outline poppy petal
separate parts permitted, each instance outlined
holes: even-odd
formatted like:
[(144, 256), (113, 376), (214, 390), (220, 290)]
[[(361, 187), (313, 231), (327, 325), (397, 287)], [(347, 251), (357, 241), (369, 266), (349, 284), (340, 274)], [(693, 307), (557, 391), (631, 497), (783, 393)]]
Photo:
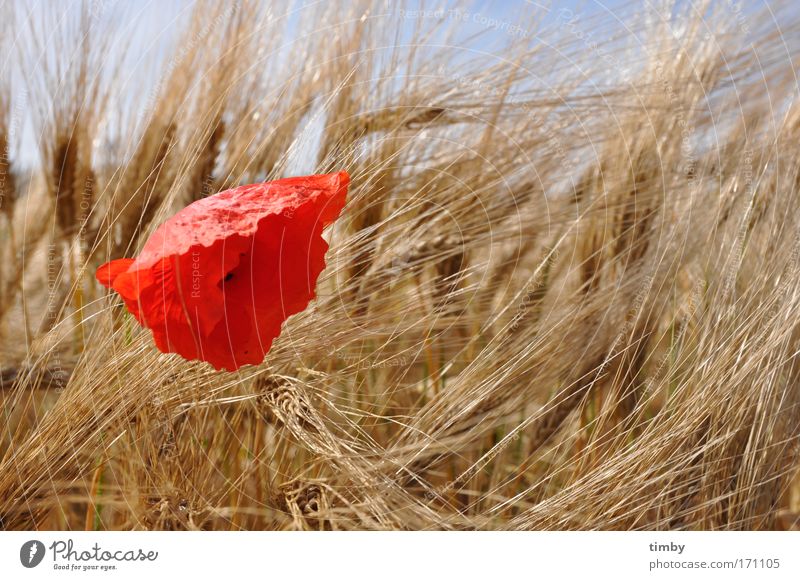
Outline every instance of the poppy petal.
[(97, 280), (106, 287), (111, 287), (115, 278), (120, 274), (128, 270), (135, 260), (132, 259), (124, 258), (108, 262), (100, 266), (97, 270), (95, 275)]
[(314, 297), (317, 278), (325, 266), (324, 256), (329, 246), (322, 237), (323, 227), (336, 220), (344, 205), (350, 178), (345, 171), (335, 174), (300, 177), (238, 187), (194, 202), (165, 222), (147, 241), (140, 255), (114, 276), (104, 277), (119, 294), (139, 323), (151, 330), (157, 347), (164, 352), (175, 352), (188, 359), (203, 359), (218, 369), (234, 370), (245, 364), (260, 364), (288, 317), (303, 310)]

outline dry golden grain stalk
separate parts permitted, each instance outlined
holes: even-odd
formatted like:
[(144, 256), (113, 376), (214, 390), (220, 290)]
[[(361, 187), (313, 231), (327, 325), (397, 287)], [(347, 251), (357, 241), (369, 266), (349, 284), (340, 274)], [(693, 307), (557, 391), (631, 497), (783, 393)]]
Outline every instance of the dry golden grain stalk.
[[(3, 529), (648, 529), (797, 529), (800, 510), (800, 231), (800, 112), (795, 75), (800, 19), (788, 1), (742, 19), (724, 2), (683, 3), (573, 21), (526, 5), (518, 34), (423, 15), (382, 2), (316, 4), (289, 14), (266, 2), (196, 3), (184, 12), (146, 65), (132, 63), (111, 39), (136, 47), (147, 46), (121, 18), (99, 17), (91, 6), (73, 7), (59, 23), (12, 2), (0, 22), (26, 30), (15, 47), (1, 38), (2, 60), (15, 70), (0, 80), (0, 191), (1, 199), (0, 368), (0, 525)], [(329, 231), (327, 265), (310, 308), (288, 320), (263, 364), (227, 374), (156, 351), (150, 338), (92, 278), (98, 262), (135, 253), (152, 230), (179, 207), (223, 188), (284, 175), (348, 169), (353, 183), (342, 218)], [(22, 159), (17, 110), (29, 111), (38, 157), (29, 171)], [(603, 32), (588, 44), (581, 25)]]

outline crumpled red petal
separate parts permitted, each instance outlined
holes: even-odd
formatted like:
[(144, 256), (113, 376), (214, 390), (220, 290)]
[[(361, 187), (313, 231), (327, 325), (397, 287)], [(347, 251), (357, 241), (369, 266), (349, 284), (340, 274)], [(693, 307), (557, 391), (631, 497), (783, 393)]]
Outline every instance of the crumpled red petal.
[(323, 228), (338, 217), (345, 202), (349, 180), (346, 171), (333, 174), (291, 178), (239, 187), (194, 202), (163, 223), (147, 241), (140, 255), (134, 260), (116, 260), (99, 267), (96, 276), (101, 283), (117, 291), (137, 321), (151, 330), (157, 347), (163, 352), (175, 352), (187, 359), (205, 360), (218, 369), (236, 370), (243, 365), (260, 363), (280, 332), (282, 323), (290, 316), (303, 310), (314, 297), (317, 278), (325, 266), (324, 256), (329, 246), (322, 237)]
[(113, 260), (99, 267), (96, 273), (96, 279), (103, 285), (107, 287), (111, 287), (112, 283), (120, 273), (128, 270), (134, 261), (133, 259), (123, 258), (124, 259)]

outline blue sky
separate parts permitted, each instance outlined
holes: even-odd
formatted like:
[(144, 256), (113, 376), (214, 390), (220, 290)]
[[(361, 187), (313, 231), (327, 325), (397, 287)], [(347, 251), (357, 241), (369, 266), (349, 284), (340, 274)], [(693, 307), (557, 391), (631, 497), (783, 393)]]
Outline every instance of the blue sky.
[[(487, 59), (501, 58), (508, 39), (536, 43), (538, 34), (542, 34), (566, 20), (576, 18), (581, 28), (592, 33), (595, 40), (600, 41), (633, 11), (641, 9), (643, 2), (618, 0), (559, 1), (519, 0), (515, 2), (492, 0), (473, 2), (427, 2), (391, 3), (389, 8), (379, 6), (376, 10), (383, 12), (397, 23), (399, 38), (409, 38), (418, 18), (457, 22), (460, 36), (470, 47), (484, 53)], [(180, 25), (186, 22), (193, 8), (191, 0), (88, 0), (100, 26), (109, 24), (118, 31), (108, 50), (113, 55), (121, 57), (126, 76), (130, 78), (130, 99), (139, 99), (141, 84), (157, 80), (144, 75), (145, 71), (158, 72), (160, 63), (171, 54), (170, 47), (179, 36)], [(57, 0), (40, 0), (18, 5), (18, 19), (25, 10), (33, 20), (60, 19), (80, 10), (80, 2), (61, 2)], [(30, 167), (37, 162), (36, 138), (29, 117), (25, 115), (19, 129), (19, 139), (12, 147), (12, 157), (19, 166)], [(3, 75), (13, 79), (12, 99), (18, 97), (19, 76), (13, 64), (20, 56), (6, 44), (1, 65)], [(286, 27), (291, 30), (298, 23), (298, 14), (320, 2), (298, 2), (290, 8), (283, 8), (283, 4), (275, 3), (276, 11), (285, 10)], [(745, 0), (740, 9), (743, 18), (768, 4), (761, 0)], [(735, 10), (738, 2), (731, 0), (720, 0), (720, 4)], [(542, 18), (536, 29), (531, 29), (531, 18), (535, 13)], [(16, 27), (17, 34), (24, 34), (25, 27)], [(287, 45), (285, 55), (291, 56), (292, 47)], [(302, 42), (302, 34), (297, 34), (298, 42)], [(459, 58), (454, 50), (454, 58)]]

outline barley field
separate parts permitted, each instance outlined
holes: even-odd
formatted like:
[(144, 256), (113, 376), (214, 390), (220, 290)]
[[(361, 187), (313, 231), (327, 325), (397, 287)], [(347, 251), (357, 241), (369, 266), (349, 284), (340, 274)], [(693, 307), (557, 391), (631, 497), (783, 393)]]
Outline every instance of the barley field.
[[(795, 66), (800, 58), (800, 11), (792, 2), (664, 1), (597, 3), (387, 3), (167, 2), (162, 9), (145, 2), (3, 2), (0, 39), (0, 529), (15, 530), (800, 530), (800, 104)], [(157, 226), (190, 202), (238, 185), (345, 169), (351, 177), (346, 206), (325, 235), (330, 245), (315, 301), (288, 319), (263, 363), (228, 372), (159, 351), (117, 297), (95, 281), (96, 267), (113, 258), (134, 257)]]

